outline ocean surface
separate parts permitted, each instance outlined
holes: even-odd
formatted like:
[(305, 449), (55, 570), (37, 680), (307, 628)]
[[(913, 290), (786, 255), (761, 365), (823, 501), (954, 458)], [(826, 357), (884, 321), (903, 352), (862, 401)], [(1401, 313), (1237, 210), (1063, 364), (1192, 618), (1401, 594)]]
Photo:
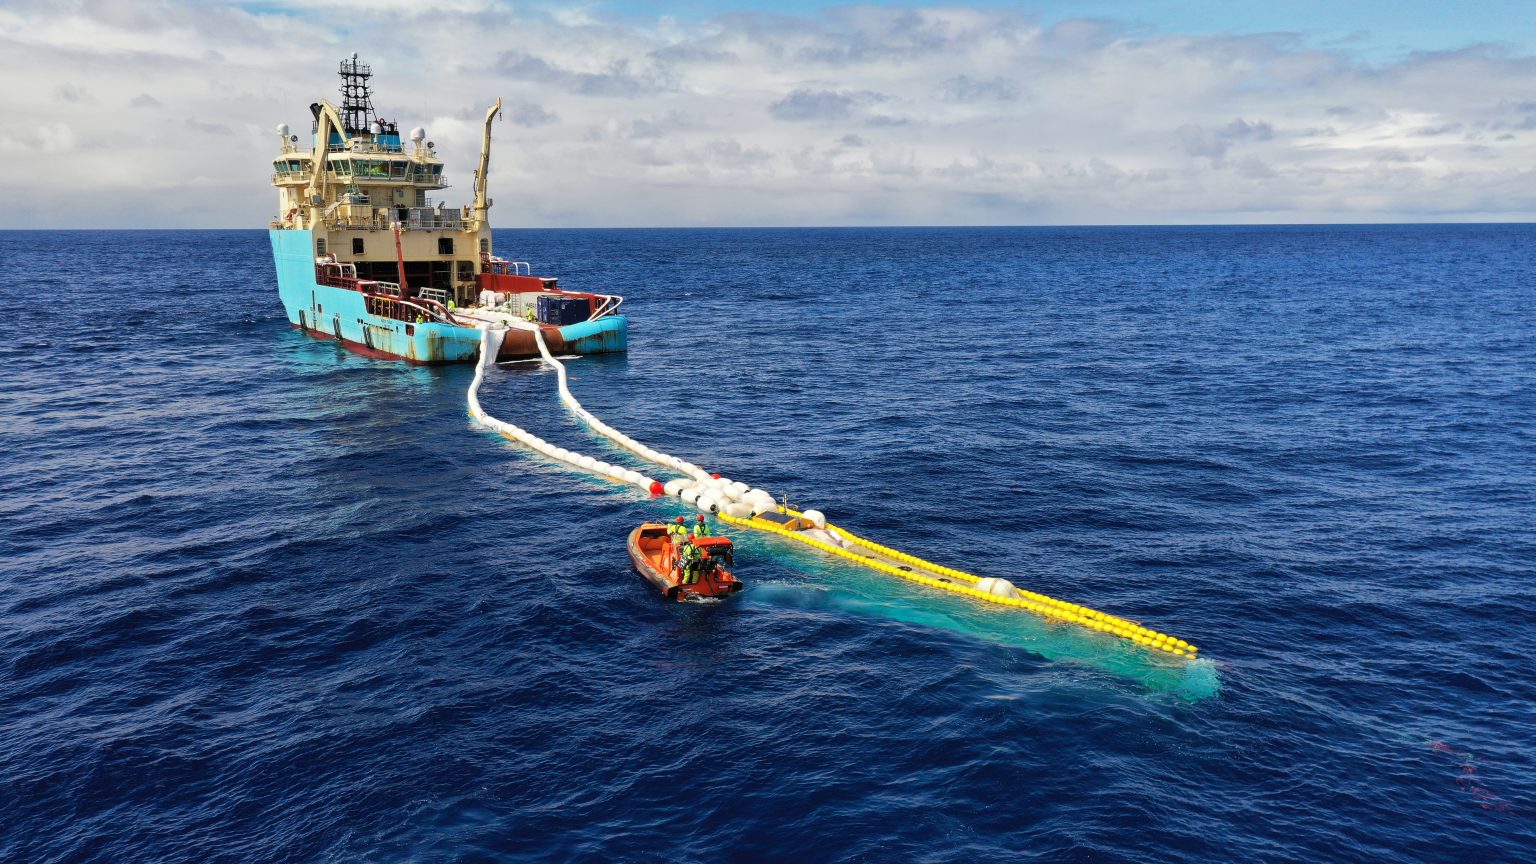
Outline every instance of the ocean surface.
[[(497, 251), (575, 288), (626, 295), (630, 352), (571, 361), (572, 387), (590, 410), (650, 445), (771, 490), (887, 545), (1141, 621), (1201, 646), (1198, 663), (1151, 655), (1084, 631), (894, 581), (767, 535), (738, 536), (743, 594), (719, 604), (667, 604), (631, 570), (623, 539), (637, 522), (687, 513), (680, 504), (575, 473), (473, 425), (464, 408), (471, 367), (423, 368), (364, 358), (289, 328), (278, 302), (266, 232), (0, 232), (0, 287), (10, 322), (0, 381), (0, 862), (158, 862), (1516, 862), (1536, 859), (1536, 225), (1033, 229), (497, 231)], [(490, 413), (580, 452), (620, 458), (558, 405), (553, 371), (523, 362), (497, 367), (480, 395)]]

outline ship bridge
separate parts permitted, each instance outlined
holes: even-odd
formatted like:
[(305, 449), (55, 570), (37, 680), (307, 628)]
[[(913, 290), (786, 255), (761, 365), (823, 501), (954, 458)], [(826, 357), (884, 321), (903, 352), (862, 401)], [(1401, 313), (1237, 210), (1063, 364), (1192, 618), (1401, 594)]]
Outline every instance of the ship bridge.
[(322, 100), (309, 106), (313, 118), (307, 150), (285, 124), (278, 127), (282, 151), (273, 161), (272, 183), (279, 191), (279, 216), (270, 226), (276, 230), (312, 231), (316, 259), (352, 264), (360, 278), (397, 281), (466, 303), (476, 296), (475, 278), (492, 256), (491, 234), (486, 215), (484, 166), (488, 165), (489, 115), (473, 204), (451, 207), (431, 194), (449, 188), (443, 165), (422, 127), (413, 128), (403, 143), (397, 122), (380, 118), (374, 110), (370, 85), (371, 67), (353, 56), (340, 62), (341, 102), (335, 106)]

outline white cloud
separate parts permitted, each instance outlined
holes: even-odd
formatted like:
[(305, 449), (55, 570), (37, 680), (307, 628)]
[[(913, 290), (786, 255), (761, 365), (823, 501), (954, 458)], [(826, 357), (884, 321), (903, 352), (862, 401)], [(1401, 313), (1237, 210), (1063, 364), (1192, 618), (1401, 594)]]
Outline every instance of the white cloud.
[(809, 16), (734, 13), (695, 23), (609, 18), (587, 7), (549, 11), (485, 0), (450, 3), (269, 2), (247, 8), (202, 3), (15, 0), (0, 12), (0, 78), (29, 84), (0, 90), (8, 128), (0, 132), (0, 149), (35, 166), (12, 188), (31, 203), (31, 225), (264, 225), (277, 205), (267, 182), (278, 121), (306, 130), (310, 101), (335, 97), (336, 61), (356, 49), (373, 64), (378, 110), (406, 127), (424, 125), (450, 163), (450, 204), (465, 199), (485, 105), (500, 95), (506, 104), (491, 175), (501, 225), (794, 224), (930, 224), (1528, 218), (1536, 193), (1536, 60), (1478, 46), (1373, 65), (1284, 36), (1138, 36), (1107, 21), (1068, 21), (1045, 29), (1029, 17), (986, 9), (840, 8)]

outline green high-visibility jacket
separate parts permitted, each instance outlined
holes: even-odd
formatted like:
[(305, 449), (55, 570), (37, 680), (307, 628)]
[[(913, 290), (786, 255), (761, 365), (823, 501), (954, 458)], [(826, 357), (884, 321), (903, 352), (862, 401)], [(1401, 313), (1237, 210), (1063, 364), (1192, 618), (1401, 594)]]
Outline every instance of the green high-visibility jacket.
[(699, 522), (692, 526), (692, 531), (696, 537), (705, 537), (710, 536), (705, 522)]

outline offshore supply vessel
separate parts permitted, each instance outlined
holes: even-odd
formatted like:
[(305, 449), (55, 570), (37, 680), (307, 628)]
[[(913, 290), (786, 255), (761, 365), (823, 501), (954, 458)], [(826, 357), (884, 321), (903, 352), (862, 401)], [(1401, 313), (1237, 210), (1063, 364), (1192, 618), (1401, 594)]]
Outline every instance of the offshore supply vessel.
[(279, 190), (280, 216), (269, 225), (279, 293), (291, 325), (369, 355), (425, 364), (472, 362), (478, 357), (483, 329), (519, 323), (502, 342), (496, 360), (539, 357), (532, 321), (551, 352), (588, 355), (626, 350), (628, 320), (617, 311), (623, 299), (618, 295), (561, 290), (555, 278), (534, 275), (530, 264), (494, 256), (487, 188), (492, 123), (502, 107), (499, 99), (487, 111), (472, 204), (450, 208), (428, 195), (449, 187), (434, 145), (419, 126), (402, 142), (398, 124), (378, 118), (372, 104), (371, 67), (353, 55), (340, 63), (341, 97), (339, 108), (323, 100), (311, 105), (312, 138), (306, 150), (286, 124), (278, 126), (282, 152), (273, 162), (272, 184)]

